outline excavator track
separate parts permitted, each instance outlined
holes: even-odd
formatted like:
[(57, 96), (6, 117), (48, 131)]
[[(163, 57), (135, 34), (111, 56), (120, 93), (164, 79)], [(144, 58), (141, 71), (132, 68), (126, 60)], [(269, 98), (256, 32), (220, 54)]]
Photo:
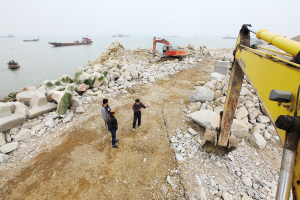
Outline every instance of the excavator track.
[(178, 59), (179, 61), (183, 60), (184, 56), (162, 56), (161, 59), (161, 61), (164, 61), (162, 62), (166, 61), (170, 60), (170, 61)]

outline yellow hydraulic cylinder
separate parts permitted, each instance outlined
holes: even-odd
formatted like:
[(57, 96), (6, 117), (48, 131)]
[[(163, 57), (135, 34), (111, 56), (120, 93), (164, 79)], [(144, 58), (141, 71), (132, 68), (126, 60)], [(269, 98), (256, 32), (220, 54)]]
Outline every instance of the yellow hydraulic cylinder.
[(262, 29), (263, 30), (259, 30), (256, 34), (257, 39), (261, 39), (267, 42), (290, 54), (295, 58), (300, 51), (300, 43), (275, 34), (271, 33), (266, 30)]

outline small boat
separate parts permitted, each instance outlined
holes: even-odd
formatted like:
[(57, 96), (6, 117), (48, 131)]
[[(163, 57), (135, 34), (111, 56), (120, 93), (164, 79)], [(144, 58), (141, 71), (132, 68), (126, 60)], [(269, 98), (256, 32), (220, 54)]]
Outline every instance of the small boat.
[(6, 35), (8, 36), (0, 36), (0, 38), (12, 38), (17, 37), (10, 34)]
[(75, 41), (72, 43), (68, 43), (52, 42), (47, 42), (50, 44), (55, 46), (56, 47), (65, 46), (69, 46), (84, 45), (88, 45), (93, 43), (93, 41), (87, 37), (83, 37), (81, 42), (77, 41)]
[(39, 39), (34, 39), (30, 40), (22, 40), (25, 42), (36, 42), (41, 40)]
[(16, 69), (20, 68), (20, 67), (19, 63), (14, 61), (13, 59), (12, 61), (8, 61), (10, 62), (6, 64), (8, 64), (8, 68), (11, 69)]

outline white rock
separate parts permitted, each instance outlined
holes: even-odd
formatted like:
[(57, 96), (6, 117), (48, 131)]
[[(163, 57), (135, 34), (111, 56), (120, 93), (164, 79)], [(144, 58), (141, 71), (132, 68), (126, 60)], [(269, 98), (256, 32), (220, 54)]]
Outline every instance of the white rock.
[(212, 111), (208, 110), (201, 110), (190, 114), (190, 116), (194, 121), (200, 125), (205, 128), (209, 126), (216, 127), (214, 128), (219, 128), (220, 124), (220, 115)]
[(256, 108), (251, 108), (247, 111), (249, 111), (249, 116), (250, 120), (255, 120), (256, 118), (259, 114), (259, 113)]
[(154, 76), (150, 76), (149, 79), (150, 84), (151, 83), (155, 82), (155, 77)]
[(77, 113), (84, 113), (85, 111), (85, 110), (82, 106), (78, 106), (75, 111)]
[(252, 181), (250, 177), (243, 175), (242, 178), (242, 183), (248, 187), (252, 187)]
[(175, 156), (178, 161), (179, 163), (180, 161), (180, 163), (185, 161), (185, 160), (180, 154), (176, 154)]
[(124, 85), (129, 88), (133, 87), (131, 86), (133, 85), (129, 82), (125, 82)]
[(11, 135), (15, 135), (19, 130), (19, 128), (12, 128), (9, 133)]
[(263, 136), (260, 134), (256, 132), (254, 132), (253, 134), (252, 132), (251, 138), (250, 136), (249, 142), (254, 146), (260, 149), (262, 149), (266, 146), (266, 142)]
[(222, 195), (223, 199), (226, 200), (234, 200), (234, 198), (227, 192), (223, 192)]
[(17, 135), (16, 136), (14, 140), (16, 141), (20, 141), (25, 140), (31, 137), (31, 130), (29, 129), (21, 128), (21, 129)]
[(193, 102), (198, 101), (204, 102), (209, 101), (213, 101), (214, 99), (214, 91), (211, 90), (202, 86), (198, 87), (195, 90), (190, 96), (189, 100)]
[(50, 128), (54, 127), (55, 125), (54, 119), (51, 117), (45, 117), (46, 123), (45, 121), (45, 126), (49, 127)]
[(238, 137), (242, 138), (246, 136), (249, 131), (248, 128), (247, 124), (245, 124), (245, 122), (241, 120), (234, 119), (231, 127), (231, 133), (235, 135), (237, 137)]
[(0, 132), (0, 146), (2, 146), (6, 144), (6, 140), (5, 135), (4, 133)]
[(244, 107), (239, 108), (236, 113), (236, 119), (240, 120), (244, 118), (249, 114), (247, 109), (243, 106)]
[(68, 113), (66, 117), (63, 119), (63, 123), (65, 123), (71, 121), (71, 119), (72, 119), (74, 115), (73, 112), (69, 112), (71, 113)]
[(22, 128), (25, 128), (30, 129), (35, 126), (40, 124), (41, 122), (41, 120), (38, 120), (33, 122), (27, 123), (22, 125)]
[(191, 135), (198, 135), (198, 133), (194, 130), (191, 128), (188, 129), (188, 130)]
[(260, 115), (257, 117), (257, 121), (261, 123), (266, 123), (270, 122), (270, 118), (266, 116), (262, 115)]
[(0, 163), (5, 162), (9, 159), (9, 156), (5, 154), (0, 153)]
[[(6, 133), (5, 136), (6, 143), (7, 141), (8, 143), (11, 142), (11, 137), (9, 133)], [(1, 146), (1, 145), (0, 144), (0, 146)]]
[(19, 144), (18, 142), (13, 142), (9, 143), (0, 147), (0, 151), (3, 153), (7, 153), (12, 151), (18, 148)]
[(251, 95), (252, 96), (253, 95), (247, 88), (243, 87), (242, 88), (240, 94), (242, 96)]
[(210, 81), (215, 80), (221, 80), (225, 78), (225, 76), (221, 74), (216, 72), (212, 72), (210, 76)]
[(267, 140), (271, 140), (272, 136), (272, 134), (270, 134), (266, 129), (264, 132), (264, 136)]
[(267, 127), (267, 131), (273, 135), (277, 135), (277, 132), (274, 126), (272, 125), (268, 126)]
[(31, 128), (31, 130), (33, 130), (37, 131), (42, 129), (46, 126), (42, 123), (40, 124), (39, 124)]

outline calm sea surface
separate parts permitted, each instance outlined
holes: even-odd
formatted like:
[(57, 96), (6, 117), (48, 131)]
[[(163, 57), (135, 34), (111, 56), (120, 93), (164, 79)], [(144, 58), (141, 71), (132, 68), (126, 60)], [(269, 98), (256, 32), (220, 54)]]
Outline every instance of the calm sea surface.
[[(87, 45), (63, 47), (54, 47), (47, 42), (72, 42), (75, 40), (81, 40), (81, 38), (77, 36), (61, 37), (40, 37), (41, 42), (23, 42), (23, 39), (33, 39), (37, 37), (22, 37), (20, 36), (15, 38), (0, 38), (0, 99), (2, 99), (10, 93), (20, 91), (21, 88), (32, 85), (37, 86), (41, 85), (43, 81), (48, 79), (53, 80), (58, 78), (63, 74), (75, 75), (76, 68), (80, 66), (82, 67), (89, 61), (91, 61), (98, 57), (111, 43), (117, 40), (127, 49), (136, 49), (137, 47), (146, 48), (152, 48), (152, 36), (138, 37), (125, 37), (121, 38), (100, 36), (90, 38), (95, 42), (91, 45)], [(191, 43), (195, 44), (196, 46), (205, 45), (209, 48), (219, 48), (234, 47), (236, 41), (228, 39), (205, 37), (163, 37), (166, 39), (173, 45), (185, 46)], [(7, 64), (12, 58), (19, 63), (21, 67), (16, 70), (9, 70)], [(158, 49), (162, 49), (162, 44), (157, 44)]]

